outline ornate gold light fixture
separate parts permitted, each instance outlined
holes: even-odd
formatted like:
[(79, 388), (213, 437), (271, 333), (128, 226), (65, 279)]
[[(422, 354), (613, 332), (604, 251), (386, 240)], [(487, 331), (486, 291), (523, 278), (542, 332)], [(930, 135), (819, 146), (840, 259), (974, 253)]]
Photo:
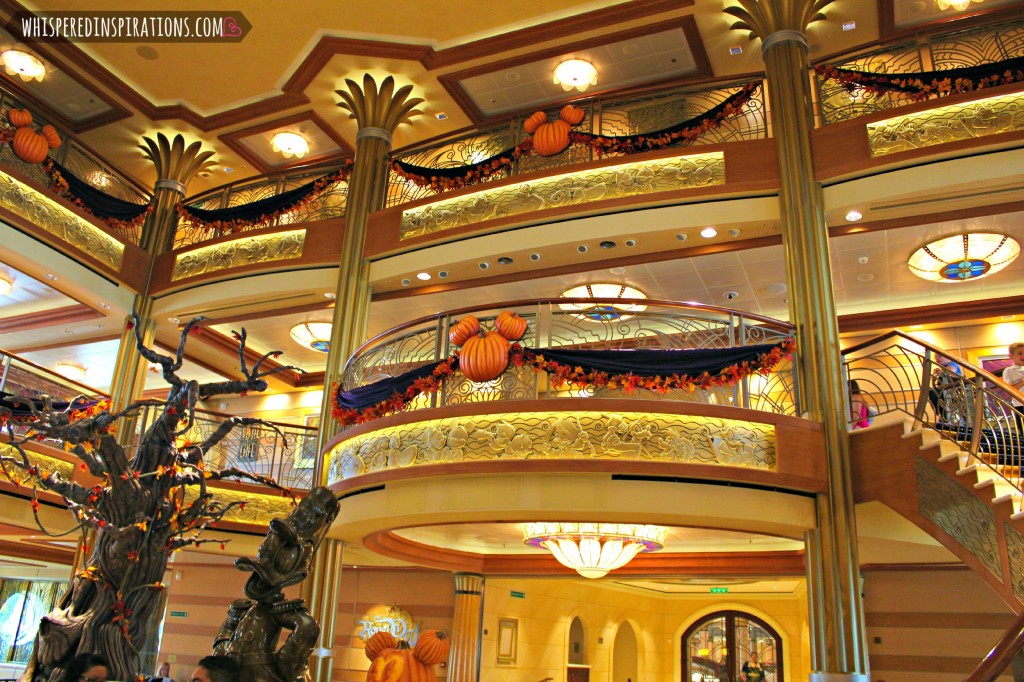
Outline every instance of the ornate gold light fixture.
[(610, 571), (624, 566), (639, 553), (657, 551), (663, 548), (668, 530), (659, 526), (635, 524), (553, 522), (534, 522), (521, 524), (525, 543), (532, 547), (547, 549), (562, 564), (576, 571), (583, 577), (594, 579), (602, 577)]
[(569, 59), (558, 64), (554, 71), (553, 80), (554, 84), (559, 85), (566, 91), (570, 91), (574, 88), (581, 92), (585, 91), (589, 86), (597, 84), (598, 73), (596, 68), (591, 62), (580, 59)]
[(641, 303), (626, 303), (625, 299), (635, 299), (642, 300), (647, 298), (646, 294), (638, 289), (625, 285), (613, 283), (594, 283), (575, 286), (563, 292), (561, 297), (568, 298), (621, 299), (625, 302), (579, 303), (560, 303), (559, 307), (563, 310), (581, 312), (575, 317), (597, 321), (623, 320), (631, 318), (633, 313), (643, 312), (647, 306)]
[(908, 259), (908, 266), (914, 274), (929, 281), (951, 283), (978, 279), (994, 274), (1011, 264), (1019, 255), (1020, 247), (1016, 240), (1006, 235), (995, 233), (969, 233), (939, 239), (917, 249)]
[(0, 59), (9, 75), (17, 75), (25, 82), (33, 80), (42, 81), (46, 72), (45, 66), (37, 57), (24, 51), (11, 49), (0, 53)]
[(329, 352), (332, 326), (331, 322), (317, 321), (311, 321), (294, 325), (290, 330), (290, 334), (294, 341), (300, 345), (310, 349), (325, 353)]
[(273, 151), (281, 153), (287, 158), (294, 157), (301, 158), (310, 152), (309, 144), (305, 137), (296, 133), (288, 132), (278, 132), (271, 138), (271, 144)]
[(62, 361), (57, 363), (53, 366), (55, 372), (69, 379), (80, 382), (85, 380), (87, 373), (87, 368), (71, 361)]
[[(961, 12), (965, 11), (970, 5), (972, 0), (940, 0), (936, 0), (936, 5), (939, 11), (944, 11), (948, 9), (953, 9), (954, 11)], [(973, 0), (975, 2), (982, 2), (985, 0)]]

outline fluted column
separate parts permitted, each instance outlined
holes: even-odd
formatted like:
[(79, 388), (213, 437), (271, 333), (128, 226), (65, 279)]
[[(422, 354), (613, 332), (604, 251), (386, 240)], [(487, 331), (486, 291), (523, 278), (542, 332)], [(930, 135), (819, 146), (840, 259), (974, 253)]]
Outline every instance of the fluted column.
[(812, 642), (812, 679), (867, 679), (868, 668), (862, 603), (860, 597), (856, 531), (846, 424), (848, 415), (829, 258), (828, 237), (821, 186), (814, 178), (811, 150), (811, 99), (809, 89), (806, 26), (825, 17), (820, 13), (832, 0), (736, 0), (740, 6), (723, 9), (740, 20), (731, 28), (750, 31), (752, 38), (761, 38), (773, 127), (779, 156), (781, 209), (784, 255), (786, 263), (790, 318), (797, 328), (799, 408), (824, 425), (827, 452), (828, 492), (817, 497), (817, 516), (820, 541), (820, 585), (810, 585), (808, 590), (820, 592), (821, 608), (811, 608), (812, 625), (812, 638), (826, 640)]
[(455, 601), (449, 664), (448, 682), (478, 682), (480, 669), (480, 654), (483, 602), (484, 577), (478, 574), (456, 573), (454, 577), (455, 581)]
[[(172, 141), (161, 133), (155, 139), (143, 138), (145, 144), (140, 146), (146, 156), (155, 166), (158, 178), (153, 191), (153, 210), (146, 219), (141, 232), (140, 246), (151, 255), (151, 264), (144, 288), (135, 297), (133, 308), (139, 319), (143, 342), (148, 346), (152, 345), (156, 325), (151, 315), (153, 300), (149, 293), (156, 258), (171, 248), (178, 221), (176, 205), (186, 192), (188, 183), (199, 171), (208, 166), (212, 151), (201, 152), (201, 143), (197, 141), (186, 147), (183, 136), (177, 134)], [(136, 350), (135, 332), (130, 329), (126, 319), (112, 376), (111, 393), (114, 409), (122, 409), (143, 393), (147, 365)], [(130, 438), (134, 430), (123, 426), (119, 431), (118, 438)]]

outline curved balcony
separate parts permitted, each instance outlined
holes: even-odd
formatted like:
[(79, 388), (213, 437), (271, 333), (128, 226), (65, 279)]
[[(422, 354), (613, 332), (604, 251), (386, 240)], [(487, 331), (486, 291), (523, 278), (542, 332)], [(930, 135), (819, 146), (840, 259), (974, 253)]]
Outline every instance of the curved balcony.
[[(726, 381), (728, 370), (702, 375), (690, 383), (662, 385), (623, 373), (601, 386), (570, 379), (549, 363), (538, 372), (537, 354), (571, 351), (616, 351), (628, 363), (631, 351), (736, 351), (763, 358), (768, 349), (793, 339), (791, 324), (717, 307), (657, 300), (628, 301), (634, 309), (616, 309), (627, 300), (607, 298), (558, 298), (504, 303), (492, 307), (455, 310), (414, 320), (373, 338), (356, 351), (347, 363), (341, 387), (344, 392), (367, 386), (390, 386), (388, 380), (442, 364), (455, 353), (449, 333), (462, 317), (474, 315), (483, 329), (493, 329), (496, 317), (504, 310), (514, 311), (527, 322), (522, 354), (533, 362), (512, 363), (493, 381), (473, 382), (459, 371), (446, 376), (434, 392), (425, 392), (409, 400), (398, 413), (362, 422), (338, 435), (325, 454), (328, 483), (338, 490), (360, 489), (386, 480), (474, 472), (581, 472), (725, 479), (804, 490), (819, 490), (821, 426), (797, 417), (793, 363), (787, 362)], [(562, 366), (566, 372), (584, 373), (581, 367)]]

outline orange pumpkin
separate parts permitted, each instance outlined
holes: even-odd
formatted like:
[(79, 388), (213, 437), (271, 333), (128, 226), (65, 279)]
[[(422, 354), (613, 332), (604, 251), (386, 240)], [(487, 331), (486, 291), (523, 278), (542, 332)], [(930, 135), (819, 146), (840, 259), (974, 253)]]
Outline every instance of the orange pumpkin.
[(528, 326), (528, 322), (516, 313), (509, 311), (504, 311), (498, 315), (495, 321), (495, 327), (498, 333), (510, 341), (517, 341), (523, 338)]
[(17, 127), (27, 126), (32, 124), (33, 118), (31, 113), (26, 109), (11, 109), (8, 114), (8, 118), (11, 124)]
[(59, 147), (62, 141), (56, 129), (51, 125), (46, 125), (41, 128), (41, 133), (46, 140), (50, 149), (55, 149)]
[(441, 662), (447, 660), (450, 649), (450, 641), (445, 632), (431, 628), (420, 634), (413, 652), (417, 659), (426, 665), (431, 666)]
[(496, 332), (481, 331), (467, 340), (463, 343), (463, 349), (459, 357), (459, 366), (464, 375), (474, 382), (483, 382), (495, 379), (508, 367), (509, 341)]
[(381, 630), (375, 633), (368, 639), (365, 645), (365, 655), (372, 661), (382, 652), (387, 649), (395, 648), (397, 644), (398, 640), (389, 632)]
[(49, 148), (46, 138), (31, 128), (21, 127), (16, 130), (13, 140), (12, 146), (16, 155), (24, 161), (31, 164), (36, 164), (42, 162), (47, 156)]
[(384, 650), (373, 661), (367, 674), (367, 682), (436, 682), (436, 677), (431, 667), (416, 658), (413, 650), (403, 641), (399, 641), (397, 647)]
[(562, 152), (569, 146), (569, 134), (571, 127), (566, 121), (560, 119), (539, 127), (533, 136), (533, 149), (542, 156), (551, 156)]
[(451, 343), (456, 346), (461, 346), (471, 337), (479, 332), (480, 328), (478, 319), (470, 314), (451, 327), (449, 333), (449, 338)]
[(548, 121), (547, 115), (543, 112), (539, 111), (531, 115), (524, 123), (524, 128), (527, 133), (531, 134), (535, 133), (537, 129)]
[(585, 115), (584, 111), (572, 105), (565, 105), (560, 112), (560, 118), (572, 126), (579, 124), (584, 119)]

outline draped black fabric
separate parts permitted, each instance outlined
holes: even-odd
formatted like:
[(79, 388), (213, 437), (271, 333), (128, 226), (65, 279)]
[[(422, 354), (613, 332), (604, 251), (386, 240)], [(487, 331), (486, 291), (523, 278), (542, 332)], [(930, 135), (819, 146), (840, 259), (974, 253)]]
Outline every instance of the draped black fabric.
[[(30, 400), (37, 410), (43, 410), (44, 402), (40, 399), (30, 399), (17, 396), (0, 390), (0, 409), (7, 408), (15, 419), (32, 416), (32, 409), (25, 403)], [(65, 411), (71, 404), (77, 410), (86, 409), (95, 405), (98, 401), (94, 399), (79, 399), (75, 401), (66, 401), (56, 400), (51, 403), (51, 409), (58, 412)]]
[(857, 76), (856, 81), (851, 83), (851, 87), (858, 85), (871, 85), (902, 92), (911, 93), (920, 92), (922, 88), (916, 81), (926, 84), (947, 79), (953, 82), (962, 79), (976, 83), (983, 79), (995, 77), (1003, 78), (1008, 74), (1013, 81), (1024, 80), (1024, 57), (1016, 57), (1007, 60), (975, 66), (933, 71), (898, 74), (875, 73), (838, 68), (834, 70), (840, 74)]
[[(344, 409), (362, 410), (385, 401), (396, 393), (402, 393), (420, 379), (429, 377), (440, 363), (426, 365), (406, 373), (347, 391), (338, 390), (336, 397), (338, 406)], [(458, 368), (457, 359), (452, 368)]]
[(114, 197), (94, 187), (90, 184), (76, 177), (71, 171), (57, 163), (51, 161), (55, 170), (59, 173), (68, 186), (68, 193), (83, 204), (92, 214), (103, 220), (110, 219), (123, 222), (130, 222), (146, 212), (150, 204), (137, 204)]
[(318, 184), (339, 173), (333, 171), (301, 186), (285, 192), (248, 203), (221, 209), (208, 210), (185, 205), (181, 207), (185, 213), (200, 223), (234, 222), (257, 223), (262, 221), (265, 217), (285, 212), (300, 204), (318, 190)]
[[(737, 348), (717, 349), (655, 350), (614, 350), (524, 349), (524, 356), (541, 355), (547, 360), (589, 371), (605, 372), (611, 375), (632, 374), (639, 377), (650, 377), (676, 375), (694, 377), (704, 374), (717, 375), (725, 368), (745, 362), (754, 362), (762, 355), (776, 348), (779, 344), (764, 344)], [(406, 373), (347, 391), (339, 389), (336, 395), (337, 404), (344, 410), (363, 410), (383, 402), (395, 394), (402, 394), (419, 379), (429, 377), (440, 363), (426, 365)], [(458, 367), (457, 360), (452, 369)]]
[(511, 147), (478, 162), (455, 167), (437, 168), (414, 165), (400, 160), (395, 160), (395, 164), (405, 173), (410, 175), (453, 180), (461, 179), (479, 169), (490, 166), (493, 162), (498, 161), (503, 165), (511, 162), (516, 147)]

